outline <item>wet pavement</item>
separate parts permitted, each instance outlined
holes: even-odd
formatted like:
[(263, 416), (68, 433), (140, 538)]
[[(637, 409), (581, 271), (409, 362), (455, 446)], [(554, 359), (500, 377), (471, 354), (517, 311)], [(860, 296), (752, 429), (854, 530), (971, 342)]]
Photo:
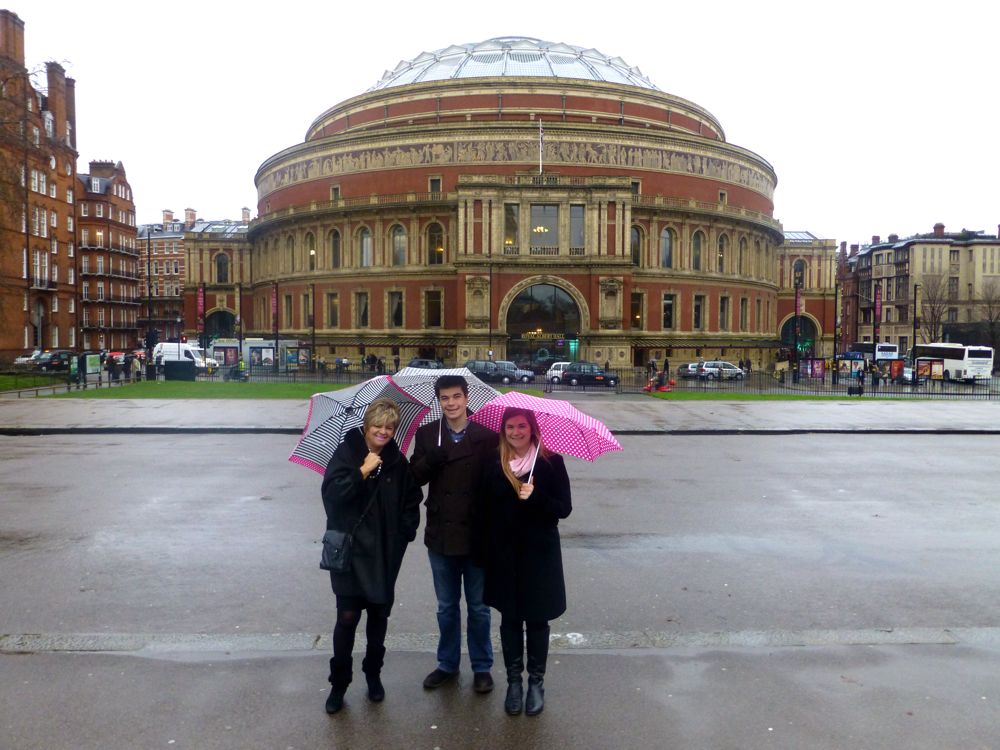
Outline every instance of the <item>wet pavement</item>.
[[(341, 715), (323, 713), (333, 605), (327, 578), (316, 566), (323, 522), (318, 475), (286, 461), (306, 413), (300, 403), (40, 401), (32, 414), (0, 404), (0, 425), (41, 426), (40, 435), (0, 435), (0, 748), (460, 748), (491, 747), (658, 748), (994, 748), (1000, 710), (1000, 511), (993, 458), (1000, 446), (982, 412), (992, 413), (992, 404), (929, 404), (931, 411), (845, 409), (859, 434), (797, 434), (798, 426), (852, 425), (833, 408), (818, 414), (809, 402), (756, 413), (740, 404), (681, 404), (580, 395), (576, 403), (620, 430), (624, 450), (591, 464), (570, 460), (575, 512), (561, 526), (570, 608), (554, 625), (545, 712), (535, 719), (502, 714), (502, 668), (493, 670), (499, 688), (490, 696), (475, 695), (467, 671), (459, 684), (428, 693), (419, 684), (434, 665), (434, 600), (424, 547), (412, 544), (403, 564), (388, 642), (385, 704), (368, 703), (359, 669)], [(896, 432), (865, 434), (864, 421), (895, 425)], [(155, 425), (159, 434), (135, 434), (117, 425)], [(243, 432), (173, 433), (197, 425)], [(644, 424), (663, 424), (667, 434), (643, 435)], [(57, 433), (68, 424), (109, 431)], [(772, 433), (747, 432), (759, 419)], [(923, 434), (956, 427), (969, 434)]]

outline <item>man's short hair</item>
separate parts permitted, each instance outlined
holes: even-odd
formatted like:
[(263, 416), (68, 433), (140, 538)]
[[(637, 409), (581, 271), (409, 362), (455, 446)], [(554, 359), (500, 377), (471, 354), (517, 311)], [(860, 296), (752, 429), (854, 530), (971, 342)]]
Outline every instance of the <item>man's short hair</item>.
[(440, 398), (440, 393), (442, 389), (449, 389), (457, 387), (461, 388), (465, 396), (468, 397), (468, 384), (464, 376), (458, 375), (441, 375), (435, 382), (434, 388), (436, 397)]

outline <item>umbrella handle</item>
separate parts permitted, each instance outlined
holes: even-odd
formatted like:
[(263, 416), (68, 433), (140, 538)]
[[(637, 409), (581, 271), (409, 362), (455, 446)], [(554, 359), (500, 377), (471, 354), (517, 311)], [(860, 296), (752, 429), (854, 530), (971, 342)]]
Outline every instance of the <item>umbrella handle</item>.
[(444, 416), (442, 413), (442, 417), (439, 421), (439, 429), (438, 436), (437, 447), (441, 448), (442, 434), (442, 424), (444, 420)]
[(532, 481), (534, 468), (536, 463), (540, 447), (540, 444), (536, 444), (536, 448), (529, 473), (529, 477), (527, 483), (531, 485)]

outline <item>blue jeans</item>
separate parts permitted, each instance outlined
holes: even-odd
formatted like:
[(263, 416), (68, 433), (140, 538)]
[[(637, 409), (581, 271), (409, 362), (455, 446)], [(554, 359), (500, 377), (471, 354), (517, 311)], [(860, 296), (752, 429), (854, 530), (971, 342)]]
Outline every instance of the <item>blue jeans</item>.
[(439, 645), (437, 651), (438, 669), (450, 673), (458, 673), (461, 655), (461, 618), (460, 603), (463, 577), (467, 610), (467, 639), (470, 662), (474, 672), (489, 672), (493, 664), (493, 652), (490, 634), (490, 609), (483, 602), (485, 570), (472, 564), (470, 557), (442, 555), (428, 550), (435, 591), (438, 602), (437, 617), (440, 634)]

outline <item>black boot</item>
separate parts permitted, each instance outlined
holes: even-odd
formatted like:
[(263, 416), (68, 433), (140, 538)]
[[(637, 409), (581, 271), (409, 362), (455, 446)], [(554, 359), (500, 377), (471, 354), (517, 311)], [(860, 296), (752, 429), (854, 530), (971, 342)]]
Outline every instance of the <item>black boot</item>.
[(549, 627), (546, 623), (545, 628), (528, 628), (527, 633), (527, 667), (529, 676), (527, 694), (525, 702), (525, 712), (529, 717), (541, 713), (544, 708), (544, 677), (546, 666), (549, 642)]
[(366, 677), (368, 688), (367, 697), (374, 702), (382, 702), (385, 697), (385, 690), (380, 678), (381, 670), (383, 666), (386, 649), (380, 646), (368, 646), (362, 665), (362, 670)]
[(508, 687), (504, 704), (505, 713), (512, 716), (521, 714), (523, 710), (523, 683), (522, 674), (524, 670), (524, 641), (519, 622), (516, 631), (501, 626), (500, 634), (504, 661), (507, 673)]
[(330, 675), (328, 679), (332, 686), (331, 692), (326, 702), (326, 713), (331, 714), (337, 713), (343, 706), (346, 690), (352, 680), (353, 672), (353, 657), (334, 657), (330, 659)]

